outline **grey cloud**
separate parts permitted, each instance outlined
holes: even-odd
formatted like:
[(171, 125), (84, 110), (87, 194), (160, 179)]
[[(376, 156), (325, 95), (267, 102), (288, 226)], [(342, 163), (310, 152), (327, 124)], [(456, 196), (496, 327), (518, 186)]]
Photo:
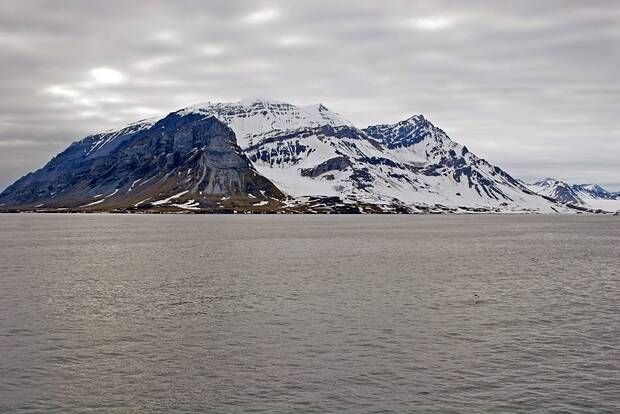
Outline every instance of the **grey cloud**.
[[(219, 1), (87, 2), (74, 0), (4, 2), (0, 4), (0, 128), (0, 188), (44, 162), (74, 140), (88, 134), (202, 101), (235, 100), (249, 96), (265, 95), (297, 103), (322, 102), (360, 126), (396, 121), (416, 113), (423, 113), (456, 140), (519, 177), (529, 179), (547, 176), (581, 182), (595, 181), (620, 190), (620, 126), (617, 114), (620, 107), (620, 11), (616, 1), (497, 2), (487, 1)], [(89, 73), (95, 68), (110, 68), (124, 75), (126, 83), (96, 84)]]

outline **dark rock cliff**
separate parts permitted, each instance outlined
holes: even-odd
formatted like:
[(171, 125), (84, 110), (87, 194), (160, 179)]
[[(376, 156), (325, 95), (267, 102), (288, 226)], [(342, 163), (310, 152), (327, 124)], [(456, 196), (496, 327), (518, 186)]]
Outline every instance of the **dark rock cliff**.
[[(217, 207), (215, 199), (232, 198), (249, 201), (282, 199), (283, 195), (270, 181), (258, 174), (236, 143), (235, 135), (227, 126), (215, 118), (196, 114), (181, 115), (172, 113), (148, 128), (119, 135), (115, 140), (117, 145), (98, 156), (92, 156), (92, 136), (71, 146), (41, 169), (24, 177), (6, 189), (0, 196), (0, 201), (5, 207), (33, 207), (37, 206), (96, 209), (113, 207), (124, 208), (158, 202), (162, 205), (175, 202), (189, 202), (196, 208)], [(179, 195), (165, 202), (161, 202), (175, 195)]]

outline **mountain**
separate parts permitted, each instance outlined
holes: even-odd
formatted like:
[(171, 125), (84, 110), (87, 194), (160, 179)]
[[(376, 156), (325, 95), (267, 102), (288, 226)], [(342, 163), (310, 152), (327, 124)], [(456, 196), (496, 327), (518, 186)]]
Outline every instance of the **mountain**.
[(422, 115), (416, 115), (406, 120), (390, 125), (371, 126), (363, 130), (370, 136), (381, 142), (387, 149), (387, 153), (400, 165), (402, 170), (415, 173), (412, 184), (414, 191), (407, 191), (407, 202), (432, 204), (437, 202), (450, 206), (465, 206), (506, 210), (531, 210), (551, 212), (555, 210), (554, 205), (532, 193), (506, 172), (471, 153), (467, 148), (451, 140), (444, 131), (436, 127)]
[(311, 195), (340, 196), (351, 203), (362, 202), (381, 206), (388, 211), (403, 206), (418, 211), (438, 210), (443, 211), (538, 211), (551, 212), (566, 209), (534, 194), (502, 170), (477, 157), (462, 146), (450, 140), (443, 131), (435, 127), (422, 116), (415, 116), (397, 124), (374, 126), (361, 130), (351, 126), (329, 126), (272, 132), (257, 143), (247, 148), (246, 153), (260, 173), (269, 179), (285, 192), (296, 197)]
[(532, 184), (527, 184), (528, 188), (537, 193), (554, 199), (566, 205), (578, 206), (594, 210), (599, 210), (612, 212), (620, 210), (620, 194), (610, 192), (596, 184), (569, 184), (563, 181), (551, 178), (546, 178)]
[(602, 199), (607, 199), (612, 200), (617, 199), (620, 193), (613, 193), (606, 190), (600, 186), (596, 184), (576, 184), (572, 186), (575, 191), (582, 193), (595, 198)]
[(82, 209), (89, 210), (138, 208), (142, 206), (154, 206), (160, 209), (186, 209), (193, 210), (229, 208), (252, 209), (256, 206), (279, 205), (284, 196), (274, 185), (258, 173), (236, 143), (234, 132), (215, 117), (194, 114), (182, 115), (174, 113), (154, 123), (146, 121), (118, 130), (92, 136), (73, 144), (41, 169), (22, 178), (0, 194), (0, 201), (5, 207)]
[(585, 208), (555, 201), (555, 197), (539, 195), (501, 169), (480, 158), (454, 141), (422, 115), (416, 115), (395, 124), (382, 124), (360, 129), (323, 105), (298, 106), (279, 101), (260, 99), (229, 103), (204, 103), (178, 110), (159, 120), (143, 120), (120, 129), (89, 136), (73, 144), (38, 171), (26, 175), (0, 194), (0, 207), (6, 210), (24, 209), (47, 210), (61, 209), (99, 211), (310, 212), (573, 212)]
[(584, 205), (585, 203), (579, 197), (579, 196), (572, 187), (572, 186), (561, 181), (550, 178), (547, 178), (529, 185), (529, 188), (536, 193), (555, 199), (564, 204), (577, 205)]

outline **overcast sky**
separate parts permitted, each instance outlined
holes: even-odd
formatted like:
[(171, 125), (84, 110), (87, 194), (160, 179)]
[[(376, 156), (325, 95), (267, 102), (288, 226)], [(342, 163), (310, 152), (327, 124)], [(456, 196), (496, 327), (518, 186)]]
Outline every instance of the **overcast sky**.
[(4, 0), (0, 4), (0, 190), (30, 170), (38, 168), (73, 141), (94, 132), (117, 127), (134, 120), (162, 114), (202, 101), (230, 101), (259, 96), (272, 97), (298, 104), (323, 103), (361, 127), (378, 123), (392, 123), (420, 112), (471, 151), (526, 181), (549, 176), (573, 182), (595, 182), (620, 191), (620, 1), (358, 1), (108, 1), (46, 1)]

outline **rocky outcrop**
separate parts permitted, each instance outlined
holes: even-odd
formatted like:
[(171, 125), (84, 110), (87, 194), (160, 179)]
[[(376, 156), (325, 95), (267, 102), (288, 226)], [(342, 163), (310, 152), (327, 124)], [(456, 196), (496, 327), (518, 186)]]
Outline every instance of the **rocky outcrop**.
[(329, 171), (337, 170), (338, 171), (343, 171), (351, 166), (350, 160), (345, 157), (341, 156), (329, 159), (312, 168), (306, 168), (300, 170), (302, 176), (307, 177), (311, 177), (315, 178)]

